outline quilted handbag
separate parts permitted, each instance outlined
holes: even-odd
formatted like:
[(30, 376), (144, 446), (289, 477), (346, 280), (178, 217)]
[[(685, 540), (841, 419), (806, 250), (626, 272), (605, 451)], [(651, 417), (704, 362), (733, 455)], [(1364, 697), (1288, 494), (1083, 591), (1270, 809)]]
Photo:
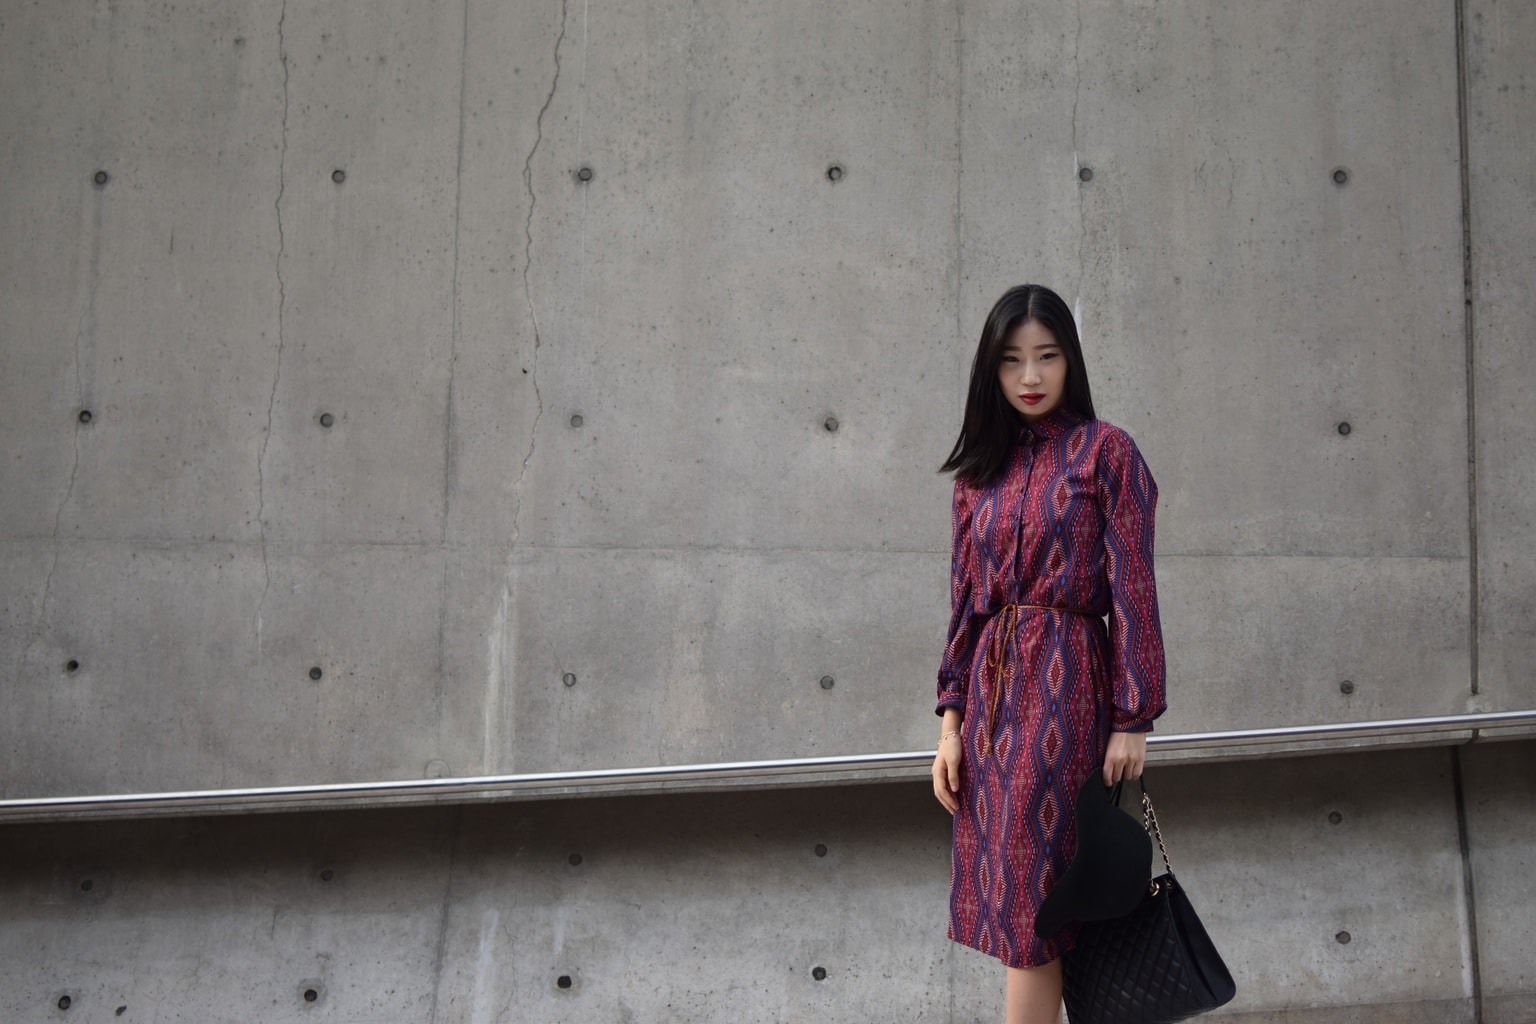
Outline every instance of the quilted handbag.
[(1064, 997), (1070, 1024), (1160, 1024), (1183, 1020), (1227, 1003), (1236, 994), (1234, 981), (1173, 873), (1144, 779), (1141, 787), (1145, 823), (1157, 842), (1167, 872), (1151, 880), (1139, 905), (1124, 917), (1082, 925), (1076, 947), (1062, 956)]

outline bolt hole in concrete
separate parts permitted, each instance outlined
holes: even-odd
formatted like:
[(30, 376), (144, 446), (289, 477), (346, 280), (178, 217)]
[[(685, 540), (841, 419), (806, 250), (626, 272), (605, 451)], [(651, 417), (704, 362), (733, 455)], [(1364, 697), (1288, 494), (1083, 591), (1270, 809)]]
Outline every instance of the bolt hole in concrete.
[(80, 881), (80, 889), (84, 892), (91, 892), (95, 887), (94, 879), (87, 878)]
[(572, 978), (568, 975), (561, 975), (556, 980), (556, 984), (559, 989), (566, 990), (570, 989), (573, 983)]
[(318, 991), (313, 988), (306, 988), (303, 993), (303, 998), (305, 1002), (314, 1002), (318, 1000)]
[(577, 171), (576, 176), (579, 181), (584, 183), (592, 181), (593, 176), (593, 171), (591, 167), (587, 166), (582, 166)]
[(570, 418), (570, 425), (574, 428), (580, 428), (584, 423), (584, 417), (580, 414), (573, 414)]
[(829, 690), (833, 688), (835, 684), (834, 678), (828, 675), (820, 678), (820, 687), (824, 690)]
[(1332, 171), (1332, 179), (1335, 184), (1341, 186), (1347, 184), (1349, 177), (1349, 173), (1346, 168), (1340, 167)]
[(828, 167), (826, 174), (829, 181), (833, 183), (839, 182), (844, 176), (845, 172), (843, 167), (838, 164), (834, 164)]
[(78, 660), (72, 659), (67, 661), (65, 667), (66, 672), (73, 674), (79, 670), (80, 664)]
[(78, 415), (78, 421), (82, 424), (90, 424), (93, 420), (93, 413), (88, 409), (81, 409)]
[(812, 976), (814, 980), (819, 981), (825, 980), (827, 976), (827, 972), (825, 968), (821, 966), (817, 966), (812, 969)]
[(1084, 166), (1079, 169), (1078, 174), (1080, 181), (1084, 182), (1088, 182), (1093, 179), (1094, 173), (1091, 168)]
[(836, 432), (839, 428), (840, 425), (838, 420), (834, 417), (829, 416), (824, 422), (824, 428), (829, 432)]
[(1355, 690), (1355, 684), (1350, 680), (1343, 680), (1339, 686), (1340, 692), (1345, 695), (1351, 695)]
[(308, 674), (310, 679), (317, 681), (323, 677), (323, 671), (320, 667), (316, 666), (310, 668)]
[(329, 429), (334, 425), (335, 420), (333, 414), (326, 412), (319, 415), (319, 422), (322, 427)]
[(1351, 934), (1347, 931), (1339, 931), (1335, 937), (1336, 941), (1340, 944), (1348, 944), (1351, 942), (1352, 938)]
[(814, 852), (817, 857), (825, 857), (828, 853), (828, 848), (825, 844), (817, 843), (814, 848)]
[(1329, 823), (1336, 825), (1342, 823), (1342, 814), (1337, 811), (1331, 811), (1328, 816)]
[(567, 672), (563, 675), (562, 680), (565, 687), (575, 687), (577, 680), (577, 678), (575, 674)]
[(66, 1011), (72, 1006), (72, 998), (68, 995), (62, 995), (57, 1000), (56, 1005), (59, 1010)]
[(108, 173), (103, 170), (99, 170), (94, 173), (93, 179), (94, 183), (98, 188), (103, 187), (108, 184), (110, 177)]
[(583, 862), (583, 856), (579, 853), (571, 853), (568, 858), (568, 863), (572, 866), (580, 866)]
[(332, 172), (331, 179), (336, 184), (341, 184), (345, 182), (346, 178), (346, 172), (342, 169), (337, 169)]
[(322, 869), (319, 873), (319, 879), (323, 882), (329, 882), (333, 880), (335, 876), (334, 869), (328, 867)]
[(1346, 421), (1338, 424), (1337, 429), (1338, 433), (1342, 436), (1348, 436), (1352, 431), (1352, 425)]

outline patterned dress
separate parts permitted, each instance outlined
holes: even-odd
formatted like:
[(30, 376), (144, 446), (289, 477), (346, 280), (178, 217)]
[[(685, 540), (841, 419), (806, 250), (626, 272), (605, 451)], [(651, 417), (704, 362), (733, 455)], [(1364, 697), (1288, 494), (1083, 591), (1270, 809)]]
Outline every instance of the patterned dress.
[(1033, 933), (1036, 911), (1076, 849), (1073, 803), (1079, 784), (1102, 763), (1111, 731), (1146, 732), (1165, 708), (1165, 669), (1153, 567), (1155, 482), (1130, 436), (1121, 428), (1061, 408), (1022, 429), (1007, 468), (993, 483), (979, 487), (957, 479), (953, 498), (952, 615), (938, 677), (938, 709), (963, 708), (961, 792), (954, 820), (949, 938), (1017, 967), (1042, 965), (1073, 947), (1075, 927), (1044, 941)]

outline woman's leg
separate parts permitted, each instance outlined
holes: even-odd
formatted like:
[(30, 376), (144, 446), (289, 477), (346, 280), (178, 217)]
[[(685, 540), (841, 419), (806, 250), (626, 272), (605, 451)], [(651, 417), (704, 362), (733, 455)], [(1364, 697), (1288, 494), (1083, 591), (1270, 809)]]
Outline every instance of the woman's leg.
[(1061, 968), (1059, 958), (1039, 967), (1007, 969), (1005, 1002), (1006, 1024), (1059, 1024), (1061, 1019), (1062, 991)]

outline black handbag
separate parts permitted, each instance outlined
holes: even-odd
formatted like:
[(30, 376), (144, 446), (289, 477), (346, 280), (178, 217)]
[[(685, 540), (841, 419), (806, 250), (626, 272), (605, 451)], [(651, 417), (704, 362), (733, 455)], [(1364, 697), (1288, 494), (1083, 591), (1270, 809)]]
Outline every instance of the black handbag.
[(1064, 999), (1070, 1024), (1160, 1024), (1183, 1020), (1227, 1003), (1236, 994), (1234, 981), (1173, 873), (1144, 779), (1141, 786), (1145, 825), (1155, 838), (1167, 871), (1150, 881), (1139, 905), (1124, 917), (1082, 925), (1076, 946), (1062, 956)]

